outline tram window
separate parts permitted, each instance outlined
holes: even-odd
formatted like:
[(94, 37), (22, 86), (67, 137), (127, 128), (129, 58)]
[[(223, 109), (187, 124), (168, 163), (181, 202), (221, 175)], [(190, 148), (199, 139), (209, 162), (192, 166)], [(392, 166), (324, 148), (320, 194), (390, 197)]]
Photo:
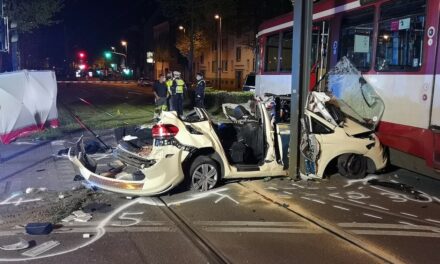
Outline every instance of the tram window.
[(293, 34), (292, 30), (283, 33), (282, 40), (282, 46), (280, 62), (280, 71), (283, 72), (291, 72), (292, 68), (292, 50)]
[(371, 65), (372, 51), (372, 45), (374, 14), (374, 7), (363, 10), (352, 12), (343, 17), (341, 25), (341, 36), (339, 58), (346, 56), (360, 71), (368, 71)]
[(377, 71), (416, 71), (421, 67), (422, 63), (425, 18), (426, 0), (419, 0), (407, 1), (400, 0), (381, 5), (381, 15), (379, 23), (379, 29), (377, 49), (376, 68)]
[(278, 60), (279, 38), (279, 34), (275, 34), (275, 35), (268, 36), (266, 40), (265, 61), (265, 72), (276, 72), (278, 68)]

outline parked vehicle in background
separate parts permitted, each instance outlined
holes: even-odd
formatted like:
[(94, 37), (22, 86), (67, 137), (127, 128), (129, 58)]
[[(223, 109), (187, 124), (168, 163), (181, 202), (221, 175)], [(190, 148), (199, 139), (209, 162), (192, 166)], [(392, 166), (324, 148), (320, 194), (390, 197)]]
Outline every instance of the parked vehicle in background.
[(138, 86), (144, 87), (148, 86), (152, 86), (153, 85), (153, 81), (147, 78), (143, 77), (142, 77), (138, 79)]
[(256, 77), (255, 73), (251, 73), (247, 75), (244, 83), (243, 86), (242, 90), (244, 91), (255, 92), (255, 81)]
[[(384, 101), (386, 107), (383, 117), (379, 125), (377, 134), (383, 144), (388, 147), (391, 164), (440, 179), (440, 140), (440, 60), (439, 29), (440, 21), (439, 0), (380, 0), (374, 1), (352, 0), (340, 1), (322, 0), (314, 4), (312, 38), (312, 65), (316, 65), (312, 82), (319, 80), (345, 55), (361, 71), (363, 76), (374, 88)], [(292, 39), (293, 14), (290, 13), (265, 22), (260, 27), (257, 36), (257, 61), (256, 94), (261, 95), (266, 93), (279, 94), (289, 94), (291, 89)], [(337, 88), (332, 92), (336, 95), (343, 92)]]

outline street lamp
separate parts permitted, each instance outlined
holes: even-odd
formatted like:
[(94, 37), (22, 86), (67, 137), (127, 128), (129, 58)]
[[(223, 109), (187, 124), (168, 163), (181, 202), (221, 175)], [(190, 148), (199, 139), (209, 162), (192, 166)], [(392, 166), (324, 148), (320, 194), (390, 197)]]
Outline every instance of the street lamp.
[(121, 45), (125, 47), (126, 59), (126, 65), (127, 63), (126, 67), (128, 67), (128, 45), (127, 41), (123, 40), (121, 41)]
[(178, 28), (179, 28), (179, 30), (183, 31), (184, 35), (186, 31), (185, 26), (184, 28), (181, 24)]
[(217, 62), (218, 70), (217, 69), (218, 75), (218, 81), (219, 89), (221, 89), (221, 83), (222, 65), (222, 24), (222, 18), (219, 14), (215, 14), (214, 18), (219, 21), (218, 40), (218, 46), (217, 44), (218, 50), (218, 58)]

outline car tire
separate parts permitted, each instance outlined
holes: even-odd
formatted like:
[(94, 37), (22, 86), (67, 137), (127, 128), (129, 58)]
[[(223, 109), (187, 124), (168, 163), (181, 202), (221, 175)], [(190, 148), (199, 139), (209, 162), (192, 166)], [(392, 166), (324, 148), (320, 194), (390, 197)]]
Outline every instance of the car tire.
[(190, 189), (196, 191), (201, 191), (199, 192), (207, 191), (214, 188), (217, 184), (220, 177), (220, 173), (218, 165), (215, 161), (208, 157), (204, 156), (200, 156), (195, 158), (190, 167), (188, 180)]
[(338, 159), (338, 172), (343, 176), (350, 179), (361, 179), (365, 177), (367, 172), (367, 160), (364, 156), (356, 154), (343, 154), (345, 155), (341, 155)]

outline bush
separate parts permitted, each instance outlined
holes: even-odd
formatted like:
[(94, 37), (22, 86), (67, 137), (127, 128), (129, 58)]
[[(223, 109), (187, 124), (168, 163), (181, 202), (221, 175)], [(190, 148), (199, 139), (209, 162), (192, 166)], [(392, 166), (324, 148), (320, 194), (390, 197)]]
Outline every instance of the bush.
[[(205, 94), (205, 107), (211, 112), (215, 114), (219, 113), (221, 110), (221, 105), (225, 103), (237, 103), (235, 104), (245, 103), (254, 98), (254, 93), (250, 92), (230, 92), (218, 90), (210, 89), (206, 89)], [(191, 108), (194, 104), (194, 90), (189, 90), (188, 93), (189, 97), (186, 103), (187, 108)]]

